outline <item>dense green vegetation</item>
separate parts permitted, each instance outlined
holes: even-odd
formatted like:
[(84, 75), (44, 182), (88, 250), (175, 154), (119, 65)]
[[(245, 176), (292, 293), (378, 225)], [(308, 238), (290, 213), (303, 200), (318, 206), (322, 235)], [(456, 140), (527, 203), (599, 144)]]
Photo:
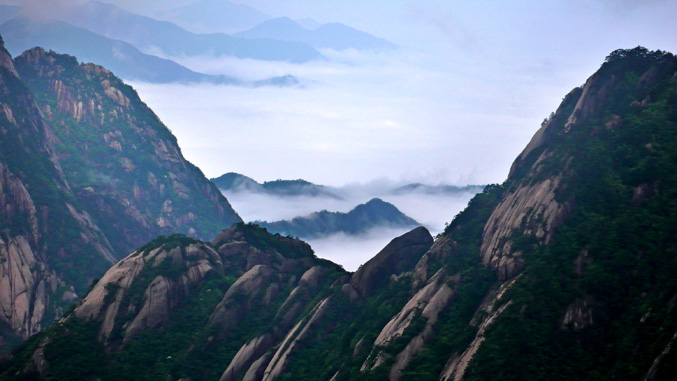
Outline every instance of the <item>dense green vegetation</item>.
[[(566, 186), (558, 189), (557, 200), (573, 204), (570, 216), (549, 245), (542, 247), (534, 237), (516, 230), (512, 237), (513, 248), (524, 253), (526, 263), (522, 275), (504, 298), (512, 302), (490, 328), (466, 375), (467, 379), (605, 379), (609, 378), (636, 379), (643, 377), (655, 359), (671, 341), (677, 329), (677, 313), (673, 307), (677, 298), (677, 193), (677, 78), (673, 76), (677, 65), (672, 55), (638, 49), (613, 53), (596, 76), (592, 92), (601, 91), (600, 107), (579, 123), (566, 128), (567, 120), (582, 93), (580, 89), (571, 92), (551, 119), (545, 138), (546, 143), (532, 152), (516, 166), (513, 176), (501, 186), (490, 186), (450, 223), (444, 234), (458, 244), (452, 255), (432, 264), (431, 273), (445, 265), (460, 276), (454, 301), (440, 316), (433, 339), (412, 361), (403, 374), (403, 379), (436, 379), (453, 353), (461, 354), (476, 334), (477, 309), (487, 291), (498, 286), (496, 276), (479, 262), (479, 250), (484, 224), (502, 197), (520, 184), (537, 182), (562, 173), (565, 168)], [(307, 379), (329, 378), (340, 368), (339, 379), (384, 379), (393, 358), (372, 372), (359, 372), (367, 353), (352, 358), (352, 349), (361, 337), (371, 343), (384, 323), (378, 317), (392, 315), (394, 311), (379, 311), (371, 302), (382, 304), (384, 299), (397, 300), (397, 283), (367, 303), (364, 311), (374, 315), (353, 317), (348, 310), (343, 312), (349, 321), (359, 321), (356, 328), (335, 327), (344, 336), (334, 333), (331, 343), (348, 343), (341, 349), (334, 344), (312, 343), (299, 352), (290, 365), (290, 376), (309, 375)], [(393, 357), (421, 329), (423, 321), (419, 318), (384, 352)], [(674, 351), (668, 353), (657, 373), (661, 380), (669, 374)], [(533, 164), (546, 149), (553, 154), (533, 171)], [(574, 315), (578, 306), (579, 321), (563, 324), (567, 311)], [(378, 321), (372, 328), (363, 321)], [(406, 290), (399, 302), (407, 302)], [(326, 358), (321, 367), (316, 360)]]
[[(572, 156), (571, 177), (558, 199), (575, 201), (572, 215), (559, 230), (549, 246), (530, 246), (523, 275), (507, 296), (514, 302), (491, 328), (467, 375), (469, 379), (604, 379), (614, 377), (637, 379), (642, 378), (658, 354), (662, 352), (677, 330), (677, 313), (672, 306), (677, 295), (677, 193), (677, 79), (673, 75), (677, 65), (672, 55), (638, 49), (614, 52), (596, 75), (599, 87), (609, 80), (616, 84), (597, 113), (566, 131), (562, 122), (557, 139), (552, 139), (548, 148), (554, 152), (553, 162), (561, 162)], [(565, 312), (577, 301), (592, 322), (582, 326), (564, 325)], [(646, 99), (651, 100), (643, 106), (639, 104)]]
[[(677, 124), (677, 59), (669, 54), (638, 49), (613, 52), (584, 89), (573, 90), (547, 121), (541, 144), (516, 162), (510, 177), (504, 184), (487, 186), (447, 227), (425, 259), (425, 279), (439, 273), (454, 294), (448, 307), (441, 311), (424, 346), (402, 372), (402, 379), (437, 380), (449, 359), (464, 352), (478, 333), (480, 322), (488, 315), (484, 308), (503, 281), (481, 261), (480, 252), (485, 224), (505, 197), (520, 187), (560, 176), (562, 185), (555, 191), (555, 200), (568, 209), (547, 244), (527, 227), (525, 220), (505, 240), (524, 260), (524, 267), (492, 311), (505, 307), (484, 333), (484, 339), (466, 371), (466, 380), (578, 379), (642, 379), (657, 358), (677, 337)], [(414, 270), (385, 276), (369, 296), (360, 297), (350, 285), (350, 277), (340, 267), (316, 258), (307, 243), (269, 232), (258, 225), (239, 223), (218, 238), (214, 246), (183, 235), (161, 236), (140, 248), (136, 258), (146, 258), (155, 249), (174, 250), (187, 258), (187, 245), (205, 245), (214, 269), (182, 298), (167, 320), (123, 343), (126, 325), (142, 306), (145, 290), (158, 275), (175, 281), (188, 271), (185, 262), (166, 261), (146, 267), (125, 290), (113, 285), (106, 288), (110, 294), (125, 291), (120, 304), (124, 316), (116, 322), (106, 348), (96, 338), (96, 325), (72, 318), (51, 327), (14, 350), (11, 358), (0, 362), (0, 376), (11, 378), (29, 362), (29, 358), (42, 343), (47, 362), (56, 364), (45, 375), (55, 379), (97, 376), (103, 379), (218, 379), (243, 344), (267, 334), (275, 344), (263, 349), (270, 355), (279, 349), (291, 328), (309, 322), (321, 301), (328, 301), (322, 317), (294, 345), (280, 379), (380, 380), (387, 378), (396, 357), (428, 324), (421, 310), (414, 310), (410, 324), (384, 348), (372, 345), (383, 328), (424, 285)], [(248, 274), (251, 288), (228, 291), (246, 271), (260, 264), (269, 267), (265, 275)], [(668, 350), (656, 372), (657, 379), (669, 379), (677, 354)], [(299, 279), (309, 267), (324, 266), (315, 286), (300, 286)], [(292, 292), (301, 305), (291, 321), (281, 316), (293, 308), (284, 303)], [(219, 307), (229, 308), (229, 321), (210, 320)], [(543, 223), (543, 215), (533, 215), (530, 224)], [(381, 365), (371, 370), (378, 354)], [(106, 295), (106, 305), (116, 300)], [(580, 102), (586, 107), (573, 111)], [(533, 207), (522, 212), (534, 214)]]

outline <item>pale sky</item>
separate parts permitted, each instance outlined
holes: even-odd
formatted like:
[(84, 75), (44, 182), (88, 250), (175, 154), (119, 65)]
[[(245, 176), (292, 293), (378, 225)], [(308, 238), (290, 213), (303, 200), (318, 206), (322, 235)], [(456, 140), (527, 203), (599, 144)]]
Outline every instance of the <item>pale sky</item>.
[[(390, 40), (404, 47), (393, 54), (325, 53), (331, 60), (301, 65), (182, 57), (176, 60), (192, 69), (212, 73), (235, 74), (252, 79), (290, 73), (298, 77), (306, 86), (300, 89), (256, 88), (132, 84), (178, 138), (185, 156), (211, 177), (232, 171), (243, 173), (260, 181), (282, 178), (302, 178), (319, 183), (334, 185), (385, 178), (394, 180), (463, 183), (491, 183), (504, 181), (511, 163), (540, 125), (572, 88), (583, 84), (612, 50), (639, 46), (677, 52), (677, 1), (585, 1), (579, 0), (533, 1), (277, 0), (240, 1), (273, 16), (311, 17), (320, 22), (340, 22)], [(109, 1), (146, 14), (190, 1), (120, 1)]]

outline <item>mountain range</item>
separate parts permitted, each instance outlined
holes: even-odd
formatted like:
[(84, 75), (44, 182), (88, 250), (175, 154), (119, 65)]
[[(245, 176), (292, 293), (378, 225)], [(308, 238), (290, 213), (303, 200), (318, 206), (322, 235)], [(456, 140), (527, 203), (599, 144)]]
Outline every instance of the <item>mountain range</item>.
[(214, 185), (207, 180), (200, 170), (185, 160), (173, 135), (139, 98), (135, 91), (105, 68), (91, 64), (80, 64), (74, 57), (34, 48), (13, 59), (0, 40), (0, 145), (0, 189), (2, 232), (0, 247), (0, 283), (7, 292), (0, 295), (2, 335), (0, 342), (5, 345), (18, 338), (26, 338), (60, 316), (66, 306), (85, 293), (92, 280), (101, 276), (109, 266), (152, 238), (162, 234), (182, 233), (206, 239), (241, 219)]
[(324, 210), (306, 216), (293, 218), (292, 220), (284, 220), (272, 222), (258, 221), (253, 222), (273, 233), (298, 237), (304, 239), (320, 237), (338, 233), (353, 235), (363, 234), (374, 228), (412, 228), (420, 225), (417, 221), (405, 215), (393, 205), (378, 198), (374, 198), (366, 203), (358, 205), (347, 213), (331, 212)]
[(27, 50), (39, 45), (59, 52), (69, 52), (85, 62), (95, 62), (106, 66), (122, 77), (131, 80), (138, 80), (156, 83), (181, 82), (203, 82), (233, 84), (241, 83), (236, 78), (203, 74), (192, 71), (172, 61), (143, 53), (131, 44), (122, 41), (110, 39), (87, 30), (62, 21), (52, 20), (35, 20), (19, 17), (10, 20), (0, 25), (0, 32), (7, 40), (6, 48), (14, 55), (18, 55)]
[(323, 57), (320, 53), (309, 45), (300, 43), (266, 39), (244, 39), (221, 33), (201, 34), (191, 33), (170, 22), (157, 20), (123, 10), (113, 5), (94, 1), (89, 1), (83, 4), (65, 8), (60, 18), (75, 25), (113, 39), (121, 40), (132, 44), (142, 51), (160, 50), (163, 55), (176, 57), (193, 56), (225, 56), (274, 61), (287, 61), (297, 63), (307, 62)]
[[(126, 11), (111, 4), (95, 1), (54, 8), (49, 17), (35, 16), (17, 6), (2, 5), (0, 20), (0, 32), (8, 41), (6, 48), (15, 55), (36, 46), (75, 55), (84, 61), (103, 65), (125, 79), (159, 83), (178, 82), (203, 82), (252, 86), (285, 86), (299, 84), (298, 80), (289, 75), (252, 81), (245, 81), (228, 75), (211, 75), (195, 72), (171, 60), (171, 57), (219, 57), (224, 56), (247, 59), (301, 63), (324, 58), (313, 46), (340, 50), (348, 48), (365, 49), (382, 49), (395, 46), (388, 42), (341, 24), (326, 24), (310, 31), (290, 20), (283, 25), (274, 20), (265, 21), (268, 17), (264, 14), (244, 5), (212, 0), (205, 0), (168, 13), (166, 16), (186, 20), (199, 18), (209, 25), (217, 17), (222, 24), (231, 19), (249, 25), (252, 21), (264, 22), (240, 36), (234, 36), (223, 33), (193, 33), (167, 21), (163, 21)], [(279, 25), (278, 29), (270, 29), (270, 25)], [(239, 23), (233, 20), (232, 27)]]
[[(280, 196), (297, 196), (328, 197), (342, 200), (342, 195), (347, 190), (340, 187), (331, 187), (315, 184), (302, 179), (292, 180), (283, 180), (267, 181), (262, 184), (247, 176), (232, 172), (210, 179), (221, 191), (228, 193), (262, 193)], [(410, 183), (403, 185), (391, 185), (379, 186), (379, 193), (386, 195), (404, 195), (414, 193), (420, 193), (433, 195), (463, 193), (480, 193), (485, 186), (481, 185), (472, 185), (458, 186), (446, 184), (433, 185), (418, 183)], [(371, 186), (350, 185), (349, 188), (366, 189)]]
[(258, 86), (273, 85), (278, 86), (295, 85), (299, 83), (297, 79), (290, 75), (254, 81), (244, 81), (237, 78), (223, 75), (209, 75), (195, 72), (170, 60), (143, 53), (131, 44), (123, 41), (111, 39), (63, 21), (55, 20), (36, 20), (18, 16), (0, 24), (0, 33), (6, 37), (8, 41), (6, 48), (14, 55), (36, 46), (41, 46), (52, 50), (74, 54), (85, 62), (93, 62), (104, 65), (126, 79), (157, 83), (196, 83), (201, 82), (249, 86)]
[[(0, 376), (4, 379), (292, 380), (515, 379), (621, 379), (670, 380), (675, 376), (677, 326), (677, 58), (669, 53), (638, 48), (613, 51), (585, 84), (570, 91), (515, 160), (504, 183), (486, 186), (436, 239), (422, 226), (396, 238), (354, 273), (316, 257), (308, 244), (240, 221), (213, 184), (183, 158), (171, 134), (129, 88), (107, 70), (37, 48), (14, 59), (0, 45), (0, 215), (3, 225), (0, 247), (2, 332), (28, 339), (0, 359)], [(153, 231), (207, 227), (213, 231), (224, 222), (237, 222), (206, 241), (176, 233), (150, 239), (108, 269), (87, 291), (88, 276), (118, 259), (104, 239), (109, 223), (136, 233), (140, 220), (135, 210), (146, 211)], [(66, 301), (79, 299), (73, 291), (85, 296), (66, 311)], [(57, 314), (63, 318), (41, 331)]]
[(340, 197), (330, 191), (327, 187), (311, 183), (302, 179), (292, 180), (283, 180), (267, 181), (262, 184), (244, 175), (230, 172), (215, 178), (210, 179), (221, 191), (228, 192), (239, 192), (260, 193), (278, 196), (297, 196), (326, 197), (340, 199)]

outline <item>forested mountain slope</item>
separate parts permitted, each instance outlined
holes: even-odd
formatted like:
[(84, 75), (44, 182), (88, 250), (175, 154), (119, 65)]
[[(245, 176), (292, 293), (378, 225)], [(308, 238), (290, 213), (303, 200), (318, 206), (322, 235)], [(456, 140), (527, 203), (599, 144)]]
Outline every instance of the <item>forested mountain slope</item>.
[(672, 54), (636, 49), (615, 51), (583, 87), (572, 90), (516, 160), (505, 183), (484, 188), (435, 240), (421, 227), (394, 240), (353, 275), (315, 257), (303, 242), (269, 234), (257, 226), (241, 224), (225, 231), (210, 244), (176, 236), (154, 241), (113, 266), (66, 319), (35, 336), (0, 362), (0, 373), (7, 378), (30, 376), (117, 379), (132, 373), (137, 379), (305, 380), (404, 379), (669, 379), (675, 372), (677, 265), (677, 60)]
[(184, 159), (173, 135), (139, 98), (135, 91), (104, 68), (90, 64), (79, 64), (75, 58), (35, 48), (13, 60), (0, 41), (0, 223), (0, 313), (1, 336), (4, 341), (28, 337), (62, 314), (64, 306), (71, 304), (87, 291), (89, 285), (119, 259), (158, 235), (179, 232), (206, 239), (241, 220), (215, 186), (195, 167)]

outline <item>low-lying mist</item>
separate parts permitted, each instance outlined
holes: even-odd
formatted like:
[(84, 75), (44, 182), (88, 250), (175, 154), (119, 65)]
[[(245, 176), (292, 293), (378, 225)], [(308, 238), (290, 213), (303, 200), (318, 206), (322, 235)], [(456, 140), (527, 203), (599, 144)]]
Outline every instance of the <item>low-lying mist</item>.
[[(364, 204), (375, 196), (395, 205), (399, 210), (428, 228), (433, 236), (443, 231), (445, 224), (451, 221), (456, 214), (464, 209), (470, 199), (474, 196), (474, 192), (442, 193), (428, 193), (415, 191), (402, 194), (392, 194), (391, 188), (378, 184), (355, 184), (330, 189), (334, 194), (339, 195), (342, 199), (327, 197), (312, 197), (302, 196), (284, 197), (262, 193), (238, 192), (223, 192), (235, 209), (246, 222), (261, 221), (274, 221), (302, 216), (321, 210), (348, 212), (359, 204)], [(346, 270), (353, 271), (376, 254), (392, 239), (406, 232), (406, 229), (375, 228), (358, 235), (349, 235), (341, 233), (314, 239), (307, 239), (319, 257), (326, 258), (342, 265)]]
[[(392, 194), (392, 183), (461, 184), (482, 184), (502, 182), (513, 159), (523, 148), (544, 117), (560, 102), (551, 95), (564, 92), (550, 90), (568, 85), (571, 75), (553, 76), (550, 70), (507, 69), (502, 63), (444, 49), (424, 52), (404, 47), (398, 51), (386, 53), (321, 51), (327, 59), (304, 64), (276, 63), (213, 57), (169, 57), (194, 70), (210, 74), (224, 74), (251, 80), (290, 74), (299, 79), (300, 86), (255, 88), (201, 84), (154, 85), (134, 83), (141, 96), (176, 135), (186, 157), (203, 170), (208, 177), (217, 177), (227, 172), (241, 173), (256, 179), (303, 179), (318, 184), (324, 184), (343, 199), (312, 197), (279, 197), (268, 194), (230, 193), (225, 195), (245, 221), (290, 219), (322, 210), (346, 212), (376, 196), (393, 204), (404, 213), (424, 225), (435, 235), (463, 209), (473, 194), (469, 192), (432, 194), (421, 192)], [(330, 259), (352, 270), (372, 257), (390, 241), (405, 231), (376, 229), (354, 237), (339, 234), (310, 241), (318, 256)], [(344, 186), (365, 179), (388, 179)], [(512, 83), (508, 93), (504, 83)]]
[[(311, 182), (332, 185), (385, 177), (392, 179), (433, 183), (478, 184), (501, 182), (515, 157), (559, 101), (549, 94), (550, 77), (538, 78), (541, 87), (532, 87), (536, 79), (527, 74), (498, 72), (493, 62), (477, 62), (471, 58), (460, 56), (449, 59), (448, 53), (434, 55), (403, 48), (395, 52), (383, 53), (322, 51), (328, 59), (304, 64), (276, 63), (228, 58), (190, 57), (170, 57), (191, 69), (210, 74), (223, 74), (253, 80), (289, 74), (299, 79), (301, 86), (256, 88), (202, 84), (153, 85), (144, 83), (132, 83), (141, 96), (177, 136), (185, 155), (209, 177), (215, 177), (227, 172), (243, 173), (255, 178), (303, 178)], [(503, 86), (508, 76), (513, 80), (520, 79), (507, 96)], [(527, 107), (515, 108), (516, 99)]]

